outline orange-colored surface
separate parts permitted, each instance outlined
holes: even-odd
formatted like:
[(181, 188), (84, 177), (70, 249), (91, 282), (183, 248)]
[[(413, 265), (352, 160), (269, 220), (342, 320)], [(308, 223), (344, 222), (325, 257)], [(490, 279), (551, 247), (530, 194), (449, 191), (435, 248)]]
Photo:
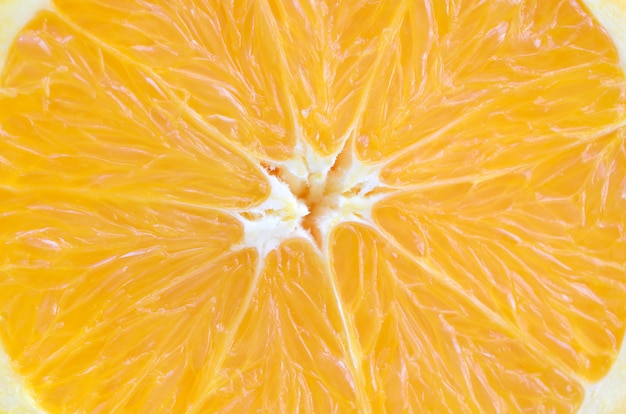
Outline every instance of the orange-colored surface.
[[(584, 383), (604, 377), (620, 348), (626, 319), (626, 82), (612, 42), (576, 1), (414, 1), (351, 2), (59, 0), (29, 23), (15, 41), (0, 79), (0, 338), (15, 367), (42, 406), (51, 412), (176, 412), (181, 413), (238, 412), (573, 412), (582, 401)], [(288, 238), (269, 253), (246, 244), (246, 227), (237, 217), (256, 218), (252, 209), (270, 197), (272, 166), (294, 157), (301, 144), (322, 155), (343, 155), (330, 176), (341, 177), (352, 156), (380, 173), (370, 218), (324, 222), (328, 229), (315, 229), (315, 219), (304, 223), (314, 239)], [(297, 189), (311, 209), (334, 208), (335, 185), (321, 191)]]

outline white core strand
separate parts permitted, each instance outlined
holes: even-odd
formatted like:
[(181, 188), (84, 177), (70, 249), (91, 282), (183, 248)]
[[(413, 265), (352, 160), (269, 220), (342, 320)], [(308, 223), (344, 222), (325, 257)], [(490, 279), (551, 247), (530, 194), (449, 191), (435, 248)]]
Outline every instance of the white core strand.
[(374, 204), (385, 196), (375, 190), (385, 188), (379, 178), (380, 165), (371, 166), (358, 161), (349, 145), (339, 154), (325, 157), (318, 154), (307, 143), (300, 141), (290, 159), (268, 167), (267, 177), (273, 190), (267, 200), (257, 207), (234, 213), (244, 227), (244, 241), (234, 248), (252, 247), (257, 249), (262, 256), (276, 248), (284, 241), (291, 238), (304, 238), (321, 248), (325, 245), (332, 229), (340, 223), (353, 222), (372, 224), (371, 210)]
[(310, 239), (310, 235), (301, 227), (301, 221), (309, 212), (307, 206), (292, 193), (287, 184), (268, 174), (272, 190), (268, 199), (257, 207), (247, 209), (245, 212), (239, 212), (234, 214), (244, 226), (244, 242), (232, 248), (235, 250), (246, 247), (252, 247), (257, 248), (262, 258), (288, 238), (301, 237)]

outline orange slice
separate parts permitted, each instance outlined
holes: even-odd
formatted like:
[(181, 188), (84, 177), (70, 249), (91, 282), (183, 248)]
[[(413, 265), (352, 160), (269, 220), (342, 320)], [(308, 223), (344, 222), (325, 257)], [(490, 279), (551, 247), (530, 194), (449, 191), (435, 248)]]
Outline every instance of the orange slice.
[(54, 0), (50, 2), (1, 2), (0, 17), (11, 22), (0, 34), (0, 341), (0, 407), (9, 412), (169, 413), (314, 412), (400, 413), (619, 412), (625, 410), (626, 352), (621, 351), (626, 319), (626, 41), (619, 16), (626, 16), (624, 0), (610, 2), (565, 0), (503, 1), (260, 1)]

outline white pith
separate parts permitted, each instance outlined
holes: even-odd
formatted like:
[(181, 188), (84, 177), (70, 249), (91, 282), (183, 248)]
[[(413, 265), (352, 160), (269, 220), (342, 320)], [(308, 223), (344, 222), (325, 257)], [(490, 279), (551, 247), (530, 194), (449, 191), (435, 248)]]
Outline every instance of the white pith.
[(256, 248), (262, 258), (288, 238), (300, 237), (310, 239), (310, 235), (301, 227), (301, 221), (309, 212), (307, 206), (292, 193), (287, 185), (273, 176), (267, 176), (273, 188), (267, 200), (259, 206), (248, 209), (244, 212), (233, 213), (244, 226), (244, 239), (241, 244), (233, 246), (233, 250), (244, 248)]
[(38, 11), (51, 8), (50, 0), (0, 0), (0, 70), (3, 68), (5, 60), (11, 45), (21, 29), (31, 20)]
[(357, 160), (350, 147), (345, 148), (340, 154), (326, 157), (319, 156), (308, 143), (299, 142), (291, 159), (269, 166), (267, 177), (271, 184), (272, 190), (269, 196), (261, 205), (234, 214), (244, 226), (244, 241), (233, 248), (251, 247), (257, 249), (262, 256), (279, 246), (283, 241), (293, 238), (305, 238), (322, 249), (330, 232), (335, 226), (343, 222), (353, 221), (372, 224), (371, 215), (372, 206), (384, 196), (373, 191), (384, 187), (379, 178), (380, 166), (369, 166)]

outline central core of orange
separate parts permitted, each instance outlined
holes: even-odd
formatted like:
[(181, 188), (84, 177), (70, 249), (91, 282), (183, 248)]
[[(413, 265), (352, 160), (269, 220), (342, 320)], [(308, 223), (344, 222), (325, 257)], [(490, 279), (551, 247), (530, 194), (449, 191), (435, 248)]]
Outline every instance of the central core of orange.
[(369, 216), (369, 211), (372, 202), (376, 201), (376, 197), (383, 189), (375, 174), (362, 174), (371, 169), (357, 161), (351, 148), (344, 148), (334, 159), (331, 165), (314, 166), (305, 164), (306, 168), (305, 174), (295, 175), (290, 168), (264, 164), (266, 171), (286, 186), (294, 197), (300, 203), (306, 207), (307, 213), (298, 219), (298, 226), (309, 232), (318, 245), (322, 245), (325, 232), (341, 221), (353, 220), (357, 221), (362, 220), (365, 215)]

